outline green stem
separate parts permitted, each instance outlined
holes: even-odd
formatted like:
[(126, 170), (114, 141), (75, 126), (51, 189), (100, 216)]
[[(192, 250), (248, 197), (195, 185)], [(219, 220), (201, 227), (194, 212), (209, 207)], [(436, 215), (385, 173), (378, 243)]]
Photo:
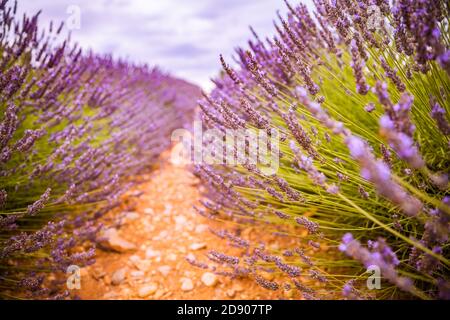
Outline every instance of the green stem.
[(380, 221), (372, 215), (357, 205), (352, 201), (342, 194), (338, 193), (337, 195), (342, 199), (352, 206), (370, 220), (384, 228), (387, 231), (411, 245), (421, 250), (435, 258), (443, 263), (449, 267), (450, 263), (447, 259), (440, 255), (427, 248), (421, 244), (412, 240), (393, 229), (388, 226)]

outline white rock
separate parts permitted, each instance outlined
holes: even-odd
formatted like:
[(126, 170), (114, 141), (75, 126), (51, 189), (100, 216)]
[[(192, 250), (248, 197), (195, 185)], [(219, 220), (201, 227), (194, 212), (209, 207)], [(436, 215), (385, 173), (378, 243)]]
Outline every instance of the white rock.
[(184, 226), (187, 222), (187, 218), (184, 216), (176, 216), (174, 219), (176, 224), (180, 226)]
[(105, 299), (114, 299), (118, 297), (118, 293), (114, 292), (108, 292), (104, 294), (103, 297)]
[(145, 273), (142, 271), (134, 271), (130, 272), (130, 275), (135, 278), (140, 278), (144, 277)]
[(237, 283), (233, 285), (232, 289), (237, 292), (242, 292), (244, 289), (245, 288), (241, 285)]
[(151, 208), (145, 208), (144, 211), (145, 214), (153, 215), (154, 214), (154, 210)]
[(194, 254), (190, 253), (186, 256), (186, 259), (192, 260), (196, 260), (196, 258)]
[(132, 291), (128, 288), (124, 288), (123, 290), (122, 288), (121, 295), (122, 297), (126, 299), (128, 299), (129, 296), (131, 292)]
[(194, 285), (191, 279), (187, 278), (182, 278), (181, 281), (182, 281), (181, 288), (182, 291), (189, 291), (193, 290), (194, 286)]
[(141, 271), (145, 272), (149, 270), (151, 266), (151, 263), (148, 261), (142, 260), (136, 263), (135, 264), (136, 268)]
[(216, 275), (210, 272), (206, 272), (202, 275), (201, 280), (206, 286), (211, 287), (215, 286), (217, 284), (218, 280)]
[(137, 220), (139, 218), (139, 214), (137, 212), (131, 211), (130, 212), (126, 212), (124, 213), (126, 220), (133, 221), (133, 220)]
[(151, 248), (147, 248), (146, 252), (145, 254), (147, 258), (150, 258), (159, 257), (161, 253), (158, 251), (154, 250)]
[(133, 255), (129, 257), (129, 261), (134, 262), (132, 263), (136, 263), (140, 261), (141, 259), (140, 257), (136, 255)]
[(138, 292), (139, 297), (144, 298), (155, 293), (157, 291), (158, 287), (156, 283), (151, 283), (140, 288)]
[(226, 291), (226, 295), (230, 298), (233, 298), (234, 297), (236, 293), (235, 290), (231, 289), (229, 289)]
[(177, 255), (173, 253), (171, 253), (167, 255), (167, 259), (170, 261), (176, 261), (177, 259)]
[(162, 298), (162, 296), (167, 292), (163, 290), (157, 290), (157, 291), (154, 295), (154, 299), (157, 300), (161, 298)]
[(132, 251), (136, 249), (136, 246), (132, 243), (124, 239), (119, 236), (117, 230), (113, 228), (110, 228), (103, 232), (100, 237), (105, 239), (103, 239), (100, 244), (107, 248), (118, 252), (123, 252)]
[(100, 267), (93, 269), (91, 274), (94, 279), (98, 280), (102, 278), (106, 275), (105, 271)]
[(194, 250), (198, 250), (203, 249), (207, 247), (206, 243), (192, 243), (189, 247), (190, 249), (196, 251)]
[(165, 215), (169, 215), (171, 213), (172, 209), (172, 205), (170, 203), (166, 203), (165, 205), (165, 209), (163, 213)]
[(169, 276), (170, 270), (171, 272), (171, 267), (167, 265), (162, 266), (158, 267), (158, 270), (165, 278), (168, 274)]
[(118, 285), (122, 283), (125, 280), (126, 276), (126, 268), (122, 268), (117, 270), (116, 270), (113, 274), (111, 278), (111, 283), (114, 285)]
[(163, 241), (167, 240), (168, 234), (169, 233), (165, 230), (161, 231), (155, 238), (154, 236), (154, 240), (159, 241)]
[(198, 233), (203, 233), (209, 230), (209, 229), (208, 225), (204, 224), (200, 224), (195, 227), (195, 232)]

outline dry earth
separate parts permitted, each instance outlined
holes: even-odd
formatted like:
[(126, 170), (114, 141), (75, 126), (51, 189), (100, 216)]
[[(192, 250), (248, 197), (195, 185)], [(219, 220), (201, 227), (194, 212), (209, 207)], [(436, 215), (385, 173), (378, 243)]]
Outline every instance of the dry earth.
[[(194, 257), (199, 260), (207, 262), (206, 254), (208, 250), (217, 249), (224, 253), (233, 254), (235, 249), (226, 245), (226, 242), (210, 232), (209, 227), (222, 227), (196, 213), (192, 205), (198, 205), (201, 198), (201, 187), (198, 180), (185, 165), (168, 160), (169, 152), (161, 157), (159, 167), (152, 172), (150, 179), (136, 187), (130, 194), (142, 194), (134, 199), (133, 211), (113, 211), (104, 218), (104, 224), (111, 229), (106, 232), (108, 239), (107, 247), (117, 251), (99, 249), (95, 264), (82, 270), (81, 289), (76, 293), (83, 299), (266, 299), (289, 298), (293, 294), (281, 290), (274, 292), (262, 288), (250, 279), (236, 279), (232, 280), (193, 266), (186, 261), (186, 257)], [(243, 232), (248, 236), (253, 234), (252, 238), (258, 238), (257, 230), (247, 227)]]

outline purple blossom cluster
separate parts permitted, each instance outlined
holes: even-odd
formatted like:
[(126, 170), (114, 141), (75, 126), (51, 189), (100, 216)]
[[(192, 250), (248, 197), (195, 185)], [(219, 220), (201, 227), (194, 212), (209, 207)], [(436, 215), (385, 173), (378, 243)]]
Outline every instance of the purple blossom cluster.
[(399, 276), (395, 269), (399, 262), (396, 255), (385, 242), (383, 238), (371, 243), (371, 251), (363, 247), (358, 240), (353, 239), (352, 234), (348, 233), (343, 236), (339, 249), (340, 250), (355, 259), (358, 260), (364, 264), (366, 268), (373, 266), (375, 266), (379, 268), (383, 277), (391, 282), (401, 289), (408, 292), (413, 292), (414, 288), (413, 281), (410, 279), (405, 277)]
[(47, 30), (38, 24), (39, 15), (18, 17), (16, 12), (17, 4), (2, 0), (0, 4), (0, 153), (0, 260), (2, 267), (0, 273), (0, 298), (21, 295), (21, 289), (39, 292), (46, 285), (42, 280), (42, 272), (59, 270), (64, 272), (71, 263), (81, 266), (92, 263), (95, 255), (95, 236), (101, 226), (94, 221), (120, 203), (120, 197), (133, 185), (135, 176), (150, 166), (159, 154), (169, 146), (171, 132), (177, 128), (186, 127), (192, 121), (195, 102), (201, 94), (198, 88), (145, 65), (134, 65), (125, 61), (83, 52), (67, 40), (52, 40), (62, 37), (62, 26), (54, 30), (52, 26)]
[(395, 204), (399, 206), (406, 215), (413, 216), (417, 215), (422, 208), (422, 203), (417, 199), (406, 192), (401, 186), (394, 182), (391, 176), (391, 171), (384, 161), (375, 158), (369, 147), (367, 145), (362, 139), (354, 136), (350, 136), (346, 138), (346, 143), (350, 151), (351, 156), (359, 162), (361, 167), (361, 176), (374, 184), (379, 193), (389, 199)]
[[(331, 253), (332, 259), (321, 251), (335, 249), (346, 231), (354, 230), (354, 237), (362, 240), (379, 239), (365, 248), (351, 235), (346, 235), (340, 248), (342, 252), (366, 265), (378, 265), (384, 277), (391, 285), (392, 296), (400, 296), (396, 287), (410, 295), (423, 298), (444, 296), (448, 281), (448, 217), (450, 209), (447, 203), (449, 156), (449, 119), (448, 86), (449, 68), (448, 5), (446, 1), (401, 0), (387, 1), (314, 0), (315, 9), (311, 11), (304, 4), (292, 5), (285, 1), (289, 10), (286, 18), (279, 15), (275, 25), (276, 35), (263, 41), (251, 28), (254, 38), (248, 42), (249, 49), (237, 48), (234, 67), (219, 57), (225, 72), (214, 80), (216, 88), (200, 102), (202, 119), (206, 127), (224, 132), (229, 129), (242, 128), (277, 129), (281, 131), (280, 170), (268, 178), (255, 166), (244, 165), (238, 168), (223, 166), (199, 166), (196, 173), (208, 187), (209, 207), (214, 207), (212, 219), (219, 217), (249, 223), (287, 238), (303, 242), (298, 247), (279, 250), (250, 250), (252, 242), (246, 242), (244, 257), (239, 263), (246, 263), (256, 269), (259, 262), (269, 269), (281, 271), (305, 299), (318, 299), (320, 294), (295, 279), (301, 270), (290, 266), (301, 266), (304, 273), (324, 287), (329, 285), (328, 275), (335, 273), (333, 282), (340, 282), (345, 297), (359, 299), (373, 296), (359, 291), (341, 272), (355, 278), (360, 270), (339, 252)], [(259, 285), (271, 289), (276, 287), (259, 276), (254, 278)], [(411, 279), (399, 275), (400, 271), (417, 275)], [(325, 266), (326, 273), (319, 272), (319, 266)], [(420, 280), (432, 277), (432, 283)]]

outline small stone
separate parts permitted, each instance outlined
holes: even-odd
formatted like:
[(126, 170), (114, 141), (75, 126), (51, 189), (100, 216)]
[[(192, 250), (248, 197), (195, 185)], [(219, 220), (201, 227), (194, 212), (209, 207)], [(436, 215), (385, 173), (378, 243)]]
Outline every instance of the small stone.
[(139, 197), (144, 194), (144, 192), (140, 190), (133, 190), (135, 191), (131, 191), (127, 194), (130, 196), (135, 197)]
[(92, 276), (95, 280), (99, 280), (105, 276), (106, 274), (102, 268), (95, 268), (94, 270), (93, 268)]
[(158, 270), (165, 278), (168, 274), (169, 276), (170, 270), (171, 272), (171, 267), (167, 265), (162, 266), (158, 267)]
[(147, 249), (145, 254), (147, 258), (152, 258), (160, 256), (161, 253), (158, 251), (151, 249), (153, 248), (149, 248)]
[(194, 285), (191, 279), (187, 278), (182, 278), (181, 281), (182, 282), (181, 286), (181, 290), (186, 292), (189, 291), (193, 290), (194, 286)]
[(226, 295), (230, 298), (234, 298), (236, 293), (236, 291), (232, 289), (228, 289), (226, 292)]
[(116, 270), (113, 274), (111, 278), (111, 283), (114, 285), (118, 285), (122, 283), (125, 280), (126, 276), (126, 268), (122, 268), (117, 270)]
[(148, 261), (144, 261), (142, 260), (137, 263), (135, 263), (136, 268), (141, 271), (145, 272), (149, 270), (151, 265), (152, 264)]
[(158, 287), (156, 283), (151, 283), (151, 284), (144, 286), (140, 288), (138, 293), (139, 297), (143, 298), (148, 297), (148, 296), (153, 294), (157, 291)]
[(111, 228), (107, 230), (102, 234), (101, 238), (105, 238), (103, 239), (105, 240), (101, 241), (101, 245), (109, 249), (119, 252), (125, 252), (132, 251), (136, 249), (136, 246), (132, 243), (124, 239), (119, 236), (117, 230), (113, 228)]
[(201, 280), (203, 283), (204, 284), (209, 287), (212, 287), (216, 285), (218, 280), (216, 275), (210, 272), (206, 272), (202, 275)]
[(140, 278), (144, 277), (145, 273), (142, 271), (134, 271), (130, 272), (130, 275), (135, 278)]
[(200, 224), (195, 227), (195, 233), (203, 233), (209, 230), (209, 229), (208, 225), (204, 224)]
[(153, 215), (154, 214), (154, 210), (151, 208), (145, 208), (144, 211), (145, 214)]
[(186, 259), (191, 260), (196, 260), (196, 258), (194, 254), (193, 253), (189, 253), (188, 255), (187, 253)]
[(160, 289), (161, 290), (157, 290), (157, 291), (154, 295), (154, 299), (158, 300), (159, 299), (165, 294), (165, 291)]
[(173, 261), (173, 262), (177, 260), (177, 255), (173, 253), (171, 253), (167, 255), (167, 260), (172, 261)]
[(165, 209), (163, 213), (165, 215), (169, 215), (171, 213), (172, 209), (172, 205), (170, 203), (166, 203), (165, 205)]
[(168, 232), (165, 230), (161, 231), (155, 238), (154, 236), (154, 240), (160, 241), (163, 240), (161, 241), (166, 241), (168, 237)]
[(192, 243), (189, 247), (190, 249), (195, 251), (198, 250), (203, 249), (207, 247), (206, 243)]
[(104, 299), (114, 299), (118, 297), (118, 294), (114, 292), (107, 292), (109, 293), (105, 293), (103, 296)]
[(122, 288), (121, 295), (122, 297), (126, 299), (128, 299), (131, 293), (131, 290), (128, 288), (124, 288), (123, 290)]
[(187, 218), (184, 216), (176, 216), (174, 219), (176, 224), (180, 226), (184, 226), (187, 222)]
[(139, 219), (139, 214), (137, 212), (131, 211), (129, 212), (125, 212), (124, 215), (126, 220), (131, 221)]
[(275, 251), (279, 250), (279, 245), (276, 243), (272, 244), (269, 246), (270, 249)]
[(241, 284), (235, 283), (232, 288), (232, 289), (237, 292), (241, 292), (245, 289), (244, 288)]
[(141, 261), (141, 258), (140, 257), (136, 255), (133, 255), (129, 257), (129, 261), (134, 262), (132, 263), (137, 263)]

